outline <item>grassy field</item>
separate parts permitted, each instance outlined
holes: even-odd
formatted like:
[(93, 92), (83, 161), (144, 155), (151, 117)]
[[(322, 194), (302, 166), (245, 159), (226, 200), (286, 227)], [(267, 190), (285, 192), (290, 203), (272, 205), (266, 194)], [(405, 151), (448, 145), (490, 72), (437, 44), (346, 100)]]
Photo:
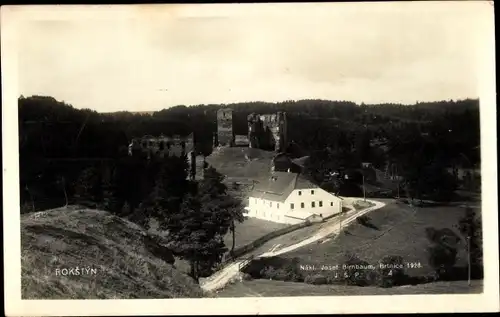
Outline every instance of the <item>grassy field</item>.
[[(39, 213), (21, 215), (21, 237), (22, 299), (119, 299), (148, 298), (173, 298), (202, 297), (202, 290), (188, 276), (182, 273), (161, 258), (166, 258), (160, 246), (144, 239), (144, 230), (136, 225), (103, 211), (68, 207)], [(79, 275), (62, 275), (56, 273), (79, 267)], [(93, 274), (89, 274), (88, 268), (93, 268)]]
[(439, 282), (409, 286), (394, 287), (390, 288), (370, 287), (364, 287), (337, 285), (312, 285), (308, 284), (265, 280), (253, 280), (249, 281), (239, 282), (229, 285), (224, 289), (219, 291), (216, 295), (218, 297), (260, 297), (299, 296), (345, 296), (390, 295), (421, 294), (478, 294), (483, 292), (483, 281), (472, 281), (471, 286), (468, 286), (467, 281), (445, 282)]
[[(286, 227), (288, 225), (254, 218), (246, 218), (244, 222), (240, 223), (236, 223), (235, 238), (235, 249), (254, 241), (263, 236), (269, 233)], [(188, 263), (182, 259), (176, 258), (176, 268), (184, 273), (188, 273), (190, 268)], [(232, 233), (228, 232), (224, 237), (225, 244), (229, 251), (232, 245)], [(155, 221), (151, 221), (152, 227), (149, 232), (166, 237), (165, 233), (157, 230), (157, 224)]]
[[(384, 207), (367, 214), (371, 219), (372, 229), (354, 222), (339, 236), (323, 243), (309, 245), (281, 256), (291, 258), (298, 257), (303, 264), (330, 265), (339, 265), (343, 264), (347, 255), (354, 254), (359, 258), (370, 263), (375, 264), (385, 256), (402, 256), (405, 262), (420, 263), (423, 267), (405, 270), (409, 276), (419, 276), (431, 273), (433, 269), (428, 264), (426, 248), (430, 245), (425, 233), (425, 228), (432, 227), (438, 229), (449, 228), (458, 233), (454, 227), (466, 211), (460, 207), (429, 207), (412, 209), (408, 206), (393, 203), (389, 203)], [(466, 248), (465, 243), (460, 243), (457, 261), (458, 266), (465, 265), (467, 261)]]
[[(236, 224), (236, 231), (235, 247), (237, 248), (244, 245), (256, 240), (261, 237), (269, 233), (283, 228), (287, 226), (286, 224), (282, 224), (264, 220), (253, 218), (247, 218), (244, 222)], [(227, 247), (230, 248), (232, 244), (232, 235), (229, 231), (224, 238), (224, 241)]]
[(211, 155), (206, 158), (207, 163), (214, 167), (221, 173), (231, 179), (238, 181), (239, 179), (246, 180), (259, 179), (268, 177), (271, 166), (272, 160), (275, 154), (274, 152), (264, 151), (259, 149), (240, 147), (216, 149)]

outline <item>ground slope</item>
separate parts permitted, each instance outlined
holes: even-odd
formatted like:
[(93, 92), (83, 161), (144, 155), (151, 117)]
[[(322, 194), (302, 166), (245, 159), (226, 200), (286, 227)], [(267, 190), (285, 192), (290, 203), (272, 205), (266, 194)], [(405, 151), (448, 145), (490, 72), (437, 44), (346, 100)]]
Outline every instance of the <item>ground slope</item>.
[[(168, 253), (161, 246), (150, 240), (141, 227), (103, 211), (85, 209), (76, 207), (69, 207), (42, 212), (26, 214), (21, 217), (21, 234), (22, 299), (109, 299), (202, 297), (202, 292), (198, 285), (186, 275), (180, 272), (167, 262), (169, 258)], [(64, 276), (59, 273), (80, 267), (80, 275), (68, 274)], [(87, 268), (92, 268), (94, 273), (88, 274)]]
[(231, 180), (244, 182), (245, 181), (258, 180), (262, 178), (267, 178), (271, 169), (272, 164), (272, 160), (276, 153), (253, 148), (243, 147), (223, 147), (219, 148), (216, 148), (212, 154), (206, 158), (207, 163), (214, 167), (222, 174), (227, 176)]
[(483, 281), (472, 281), (470, 287), (466, 281), (442, 282), (438, 282), (418, 285), (394, 287), (390, 288), (372, 287), (363, 287), (339, 285), (313, 285), (302, 283), (287, 282), (267, 280), (256, 280), (234, 283), (225, 288), (217, 293), (216, 297), (266, 297), (270, 296), (274, 297), (285, 296), (359, 296), (382, 295), (437, 294), (478, 294), (482, 293), (483, 287)]
[[(300, 259), (302, 264), (329, 265), (340, 265), (344, 262), (347, 255), (354, 254), (361, 259), (370, 263), (375, 264), (385, 256), (401, 256), (407, 263), (421, 263), (422, 267), (418, 268), (407, 269), (406, 274), (413, 276), (420, 276), (431, 274), (434, 270), (428, 263), (427, 247), (431, 245), (426, 235), (426, 228), (431, 227), (437, 229), (449, 228), (460, 238), (460, 234), (455, 227), (460, 219), (465, 213), (465, 209), (460, 206), (448, 206), (417, 208), (412, 208), (407, 205), (396, 203), (389, 199), (379, 199), (386, 202), (386, 206), (369, 215), (372, 228), (353, 222), (349, 227), (344, 229), (344, 234), (320, 244), (312, 244), (282, 256), (290, 259), (296, 257)], [(467, 262), (466, 244), (462, 240), (457, 246), (457, 266), (465, 266)]]

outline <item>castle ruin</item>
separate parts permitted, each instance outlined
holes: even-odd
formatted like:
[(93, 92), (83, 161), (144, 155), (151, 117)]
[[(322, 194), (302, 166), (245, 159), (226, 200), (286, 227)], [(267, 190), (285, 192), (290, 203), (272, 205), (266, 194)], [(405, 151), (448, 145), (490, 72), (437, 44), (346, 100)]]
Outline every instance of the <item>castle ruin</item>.
[(253, 113), (248, 116), (248, 132), (249, 146), (252, 148), (256, 148), (269, 150), (273, 150), (277, 152), (284, 152), (287, 145), (287, 120), (285, 112), (278, 112), (275, 114), (267, 114), (261, 115)]
[(189, 177), (194, 179), (196, 175), (196, 156), (194, 146), (194, 137), (192, 133), (191, 135), (185, 136), (175, 135), (171, 137), (162, 135), (156, 136), (147, 135), (142, 137), (132, 139), (131, 143), (129, 144), (128, 151), (129, 156), (139, 153), (145, 156), (149, 159), (153, 156), (161, 158), (172, 156), (178, 156), (176, 157), (186, 156), (189, 164)]
[(232, 109), (225, 108), (217, 110), (217, 139), (215, 143), (220, 146), (227, 146), (231, 147), (234, 146), (235, 140), (235, 136), (233, 130)]
[(278, 112), (275, 114), (266, 114), (262, 115), (253, 113), (247, 117), (248, 127), (248, 135), (245, 136), (235, 135), (233, 129), (233, 110), (228, 108), (217, 110), (217, 132), (214, 138), (214, 146), (227, 146), (231, 147), (242, 144), (247, 145), (251, 148), (256, 148), (266, 150), (273, 150), (277, 152), (283, 152), (287, 145), (287, 120), (285, 112)]

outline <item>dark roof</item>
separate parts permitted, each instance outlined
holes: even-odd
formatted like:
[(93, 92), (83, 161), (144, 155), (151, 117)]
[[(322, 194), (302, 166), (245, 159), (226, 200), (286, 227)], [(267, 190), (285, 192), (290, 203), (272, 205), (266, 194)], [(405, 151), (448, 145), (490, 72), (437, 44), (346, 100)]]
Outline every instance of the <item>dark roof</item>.
[(302, 167), (306, 166), (306, 165), (309, 161), (309, 156), (302, 156), (304, 157), (297, 158), (292, 160), (293, 163), (297, 165)]
[(296, 182), (294, 190), (295, 189), (308, 189), (317, 188), (318, 186), (314, 184), (310, 181), (304, 178), (304, 177), (298, 176)]
[(285, 201), (292, 191), (296, 189), (302, 189), (315, 188), (319, 187), (298, 174), (294, 173), (280, 172), (272, 172), (270, 177), (255, 184), (254, 188), (250, 196), (263, 199), (282, 202)]

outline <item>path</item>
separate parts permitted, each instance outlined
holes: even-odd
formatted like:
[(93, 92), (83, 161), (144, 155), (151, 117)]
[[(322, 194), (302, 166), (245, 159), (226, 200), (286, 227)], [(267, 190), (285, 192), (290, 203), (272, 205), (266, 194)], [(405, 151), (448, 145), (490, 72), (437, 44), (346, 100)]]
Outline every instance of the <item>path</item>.
[[(352, 213), (347, 213), (347, 218), (340, 218), (335, 217), (328, 221), (328, 225), (321, 229), (312, 236), (295, 244), (276, 250), (280, 245), (275, 246), (269, 251), (254, 257), (254, 258), (275, 256), (293, 251), (297, 249), (325, 238), (326, 237), (333, 234), (337, 234), (344, 228), (358, 217), (374, 210), (379, 209), (385, 206), (385, 203), (378, 201), (368, 200), (375, 205), (359, 211), (352, 211)], [(210, 277), (201, 281), (200, 285), (204, 291), (215, 291), (223, 287), (233, 279), (237, 277), (240, 271), (240, 267), (244, 266), (249, 263), (249, 260), (243, 258), (235, 261), (225, 267)]]

